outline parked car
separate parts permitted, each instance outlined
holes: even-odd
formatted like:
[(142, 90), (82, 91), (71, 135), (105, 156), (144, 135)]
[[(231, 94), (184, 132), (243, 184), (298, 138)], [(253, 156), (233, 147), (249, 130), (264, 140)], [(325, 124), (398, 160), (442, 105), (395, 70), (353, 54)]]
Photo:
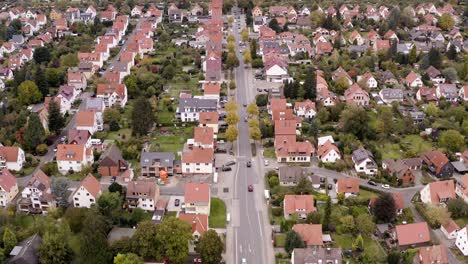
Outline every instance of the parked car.
[(179, 199), (175, 199), (174, 206), (178, 207), (180, 204), (180, 200)]
[(332, 184), (328, 184), (328, 190), (332, 190), (333, 186)]
[(251, 161), (248, 161), (247, 163), (247, 167), (251, 167)]
[(227, 150), (223, 148), (216, 148), (215, 154), (216, 153), (227, 153)]
[(249, 185), (248, 188), (248, 192), (253, 192), (253, 185)]
[(378, 185), (374, 182), (375, 181), (370, 180), (367, 182), (369, 185), (376, 186)]
[(385, 189), (390, 189), (390, 186), (387, 184), (382, 184), (382, 186), (381, 187)]
[(223, 166), (230, 166), (235, 165), (235, 161), (229, 161)]
[(269, 165), (269, 161), (268, 160), (264, 160), (264, 165), (267, 166)]
[(226, 166), (224, 166), (220, 169), (223, 171), (231, 171), (232, 169), (233, 168)]

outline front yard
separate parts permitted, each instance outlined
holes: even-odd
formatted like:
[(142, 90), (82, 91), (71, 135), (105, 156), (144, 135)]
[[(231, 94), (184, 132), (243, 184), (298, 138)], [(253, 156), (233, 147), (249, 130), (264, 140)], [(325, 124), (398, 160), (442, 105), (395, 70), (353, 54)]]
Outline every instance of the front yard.
[(226, 207), (225, 203), (221, 199), (212, 197), (211, 200), (211, 204), (209, 220), (209, 227), (212, 228), (225, 228), (226, 226)]

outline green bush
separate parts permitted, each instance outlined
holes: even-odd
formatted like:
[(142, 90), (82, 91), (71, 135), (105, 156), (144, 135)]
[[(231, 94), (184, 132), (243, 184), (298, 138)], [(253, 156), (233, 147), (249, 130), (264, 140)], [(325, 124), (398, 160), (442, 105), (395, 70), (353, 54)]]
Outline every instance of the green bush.
[(276, 207), (272, 208), (272, 215), (276, 217), (279, 217), (283, 215), (283, 209), (280, 207)]
[(279, 178), (276, 176), (271, 176), (273, 177), (269, 177), (268, 181), (270, 188), (274, 188), (274, 187), (279, 185)]

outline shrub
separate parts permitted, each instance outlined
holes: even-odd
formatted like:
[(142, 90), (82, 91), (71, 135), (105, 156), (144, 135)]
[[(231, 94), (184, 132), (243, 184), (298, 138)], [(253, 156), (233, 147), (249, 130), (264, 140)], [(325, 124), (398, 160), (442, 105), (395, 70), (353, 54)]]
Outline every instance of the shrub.
[(278, 217), (283, 215), (283, 209), (280, 207), (275, 207), (273, 208), (272, 209), (272, 215)]
[(45, 155), (47, 153), (48, 149), (47, 145), (45, 144), (39, 144), (36, 148), (36, 153), (41, 156)]
[(279, 185), (279, 178), (276, 176), (271, 176), (273, 177), (269, 177), (268, 181), (270, 188), (272, 188)]
[(48, 162), (41, 166), (41, 168), (40, 168), (46, 175), (50, 176), (54, 176), (59, 174), (57, 164), (54, 162)]

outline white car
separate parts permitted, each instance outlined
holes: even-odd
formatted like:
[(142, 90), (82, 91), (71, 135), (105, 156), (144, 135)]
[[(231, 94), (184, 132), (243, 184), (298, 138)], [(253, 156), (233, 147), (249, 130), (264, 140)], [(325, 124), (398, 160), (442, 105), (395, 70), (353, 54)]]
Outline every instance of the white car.
[(390, 186), (387, 184), (382, 184), (382, 186), (381, 187), (385, 189), (390, 189)]
[(265, 160), (264, 163), (265, 166), (268, 166), (269, 165), (269, 161), (267, 160)]
[(245, 258), (242, 258), (242, 262), (240, 263), (247, 263)]

